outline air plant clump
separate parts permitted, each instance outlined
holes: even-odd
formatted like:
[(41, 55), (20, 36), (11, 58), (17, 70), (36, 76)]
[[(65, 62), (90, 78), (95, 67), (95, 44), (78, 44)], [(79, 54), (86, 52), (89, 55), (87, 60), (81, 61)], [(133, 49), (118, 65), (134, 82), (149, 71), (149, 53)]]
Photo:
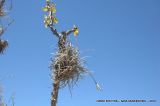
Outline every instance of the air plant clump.
[(81, 58), (80, 57), (78, 49), (74, 47), (69, 42), (66, 46), (65, 50), (62, 52), (60, 51), (56, 52), (54, 59), (52, 59), (51, 69), (53, 72), (52, 71), (53, 75), (52, 77), (54, 81), (55, 76), (57, 76), (57, 78), (60, 82), (60, 88), (62, 88), (66, 86), (67, 84), (69, 87), (73, 87), (74, 83), (75, 85), (77, 81), (82, 78), (84, 74), (88, 73), (87, 69), (84, 66), (85, 60), (84, 60)]

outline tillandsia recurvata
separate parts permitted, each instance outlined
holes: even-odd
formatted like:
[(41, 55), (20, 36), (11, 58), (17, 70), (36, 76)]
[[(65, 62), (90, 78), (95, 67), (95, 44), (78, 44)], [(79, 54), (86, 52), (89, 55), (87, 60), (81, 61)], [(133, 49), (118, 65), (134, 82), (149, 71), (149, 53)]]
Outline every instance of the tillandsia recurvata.
[(12, 0), (0, 0), (0, 54), (2, 54), (8, 45), (8, 41), (2, 39), (2, 36), (7, 29), (9, 25), (13, 22), (13, 18), (12, 20), (8, 15), (12, 8)]
[(69, 89), (73, 87), (84, 75), (85, 74), (89, 74), (92, 78), (96, 85), (99, 90), (101, 89), (99, 85), (92, 75), (87, 69), (84, 65), (85, 61), (83, 58), (81, 58), (78, 50), (76, 46), (75, 48), (69, 40), (68, 41), (68, 36), (72, 34), (73, 33), (75, 37), (78, 35), (79, 31), (78, 27), (74, 25), (72, 29), (71, 30), (63, 31), (59, 33), (55, 27), (55, 26), (58, 22), (58, 20), (56, 17), (56, 6), (54, 2), (50, 0), (46, 0), (46, 4), (44, 8), (43, 9), (46, 13), (46, 15), (44, 17), (44, 21), (45, 27), (50, 29), (53, 34), (58, 38), (58, 49), (51, 61), (51, 66), (50, 66), (52, 74), (53, 84), (53, 89), (51, 95), (52, 95), (51, 102), (51, 106), (56, 106), (57, 101), (58, 97), (58, 93), (60, 88), (63, 88), (67, 86), (69, 87)]

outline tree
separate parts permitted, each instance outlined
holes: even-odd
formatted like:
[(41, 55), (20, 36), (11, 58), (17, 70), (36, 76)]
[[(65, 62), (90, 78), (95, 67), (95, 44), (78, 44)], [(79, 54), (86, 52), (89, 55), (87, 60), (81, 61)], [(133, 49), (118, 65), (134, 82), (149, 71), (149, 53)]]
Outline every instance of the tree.
[[(0, 0), (0, 54), (2, 54), (7, 47), (8, 45), (8, 41), (4, 40), (1, 39), (1, 37), (4, 33), (8, 27), (13, 21), (13, 20), (9, 18), (8, 13), (8, 11), (9, 13), (12, 8), (12, 0), (8, 0), (11, 2), (6, 2), (6, 0)], [(4, 23), (2, 21), (4, 20), (8, 20), (8, 21)], [(8, 9), (6, 5), (5, 7), (5, 5), (9, 4), (9, 5)]]
[(69, 36), (73, 33), (75, 37), (77, 36), (79, 32), (78, 27), (74, 25), (74, 27), (70, 30), (59, 32), (57, 30), (55, 27), (55, 26), (58, 22), (58, 20), (55, 16), (56, 12), (56, 8), (54, 3), (52, 1), (48, 0), (46, 0), (46, 4), (44, 8), (43, 9), (47, 14), (45, 15), (44, 20), (45, 27), (50, 29), (54, 36), (55, 35), (58, 39), (58, 49), (51, 61), (52, 61), (52, 63), (50, 67), (51, 68), (53, 83), (53, 89), (51, 95), (51, 106), (56, 106), (56, 105), (58, 98), (58, 93), (60, 88), (63, 88), (67, 86), (69, 87), (69, 89), (73, 87), (77, 82), (78, 81), (82, 78), (84, 74), (89, 74), (93, 79), (96, 84), (97, 88), (100, 89), (100, 87), (90, 72), (85, 68), (84, 64), (85, 60), (81, 59), (79, 53), (78, 48), (73, 46), (71, 42), (68, 39)]
[[(9, 13), (12, 8), (12, 0), (9, 0), (9, 2), (7, 1), (6, 3), (6, 0), (0, 0), (0, 54), (2, 54), (7, 47), (8, 45), (8, 41), (4, 40), (1, 39), (1, 37), (4, 33), (8, 27), (13, 21), (14, 20), (10, 19), (9, 15), (8, 17), (8, 11)], [(3, 89), (1, 85), (0, 86), (0, 106), (7, 106), (7, 105), (4, 100), (3, 91)], [(12, 96), (11, 98), (12, 102), (12, 106), (14, 106), (14, 100)], [(7, 20), (7, 23), (4, 23), (1, 21), (6, 20)], [(9, 7), (6, 6), (8, 3)]]

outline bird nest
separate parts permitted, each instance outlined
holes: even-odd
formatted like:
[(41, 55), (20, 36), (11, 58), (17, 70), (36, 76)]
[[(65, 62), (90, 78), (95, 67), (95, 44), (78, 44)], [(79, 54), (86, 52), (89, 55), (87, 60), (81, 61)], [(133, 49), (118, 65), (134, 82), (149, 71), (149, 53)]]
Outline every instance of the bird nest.
[(60, 83), (60, 87), (62, 88), (66, 86), (67, 84), (69, 87), (73, 87), (73, 85), (75, 85), (77, 81), (83, 77), (83, 75), (87, 73), (88, 72), (86, 68), (84, 66), (85, 61), (81, 58), (80, 57), (78, 49), (74, 47), (70, 44), (68, 44), (63, 51), (60, 51), (56, 52), (54, 59), (52, 59), (51, 69), (52, 71), (53, 76), (52, 77), (54, 81), (56, 80), (57, 82), (57, 79)]
[(4, 51), (8, 45), (8, 42), (3, 40), (0, 40), (0, 54), (4, 52)]

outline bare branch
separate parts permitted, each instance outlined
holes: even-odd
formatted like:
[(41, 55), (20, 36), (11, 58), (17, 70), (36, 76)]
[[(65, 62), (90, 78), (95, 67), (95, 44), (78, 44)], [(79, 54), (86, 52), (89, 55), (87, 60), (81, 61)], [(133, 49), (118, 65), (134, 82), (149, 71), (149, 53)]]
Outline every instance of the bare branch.
[(54, 35), (59, 38), (60, 36), (56, 29), (54, 27), (50, 26), (49, 27)]

